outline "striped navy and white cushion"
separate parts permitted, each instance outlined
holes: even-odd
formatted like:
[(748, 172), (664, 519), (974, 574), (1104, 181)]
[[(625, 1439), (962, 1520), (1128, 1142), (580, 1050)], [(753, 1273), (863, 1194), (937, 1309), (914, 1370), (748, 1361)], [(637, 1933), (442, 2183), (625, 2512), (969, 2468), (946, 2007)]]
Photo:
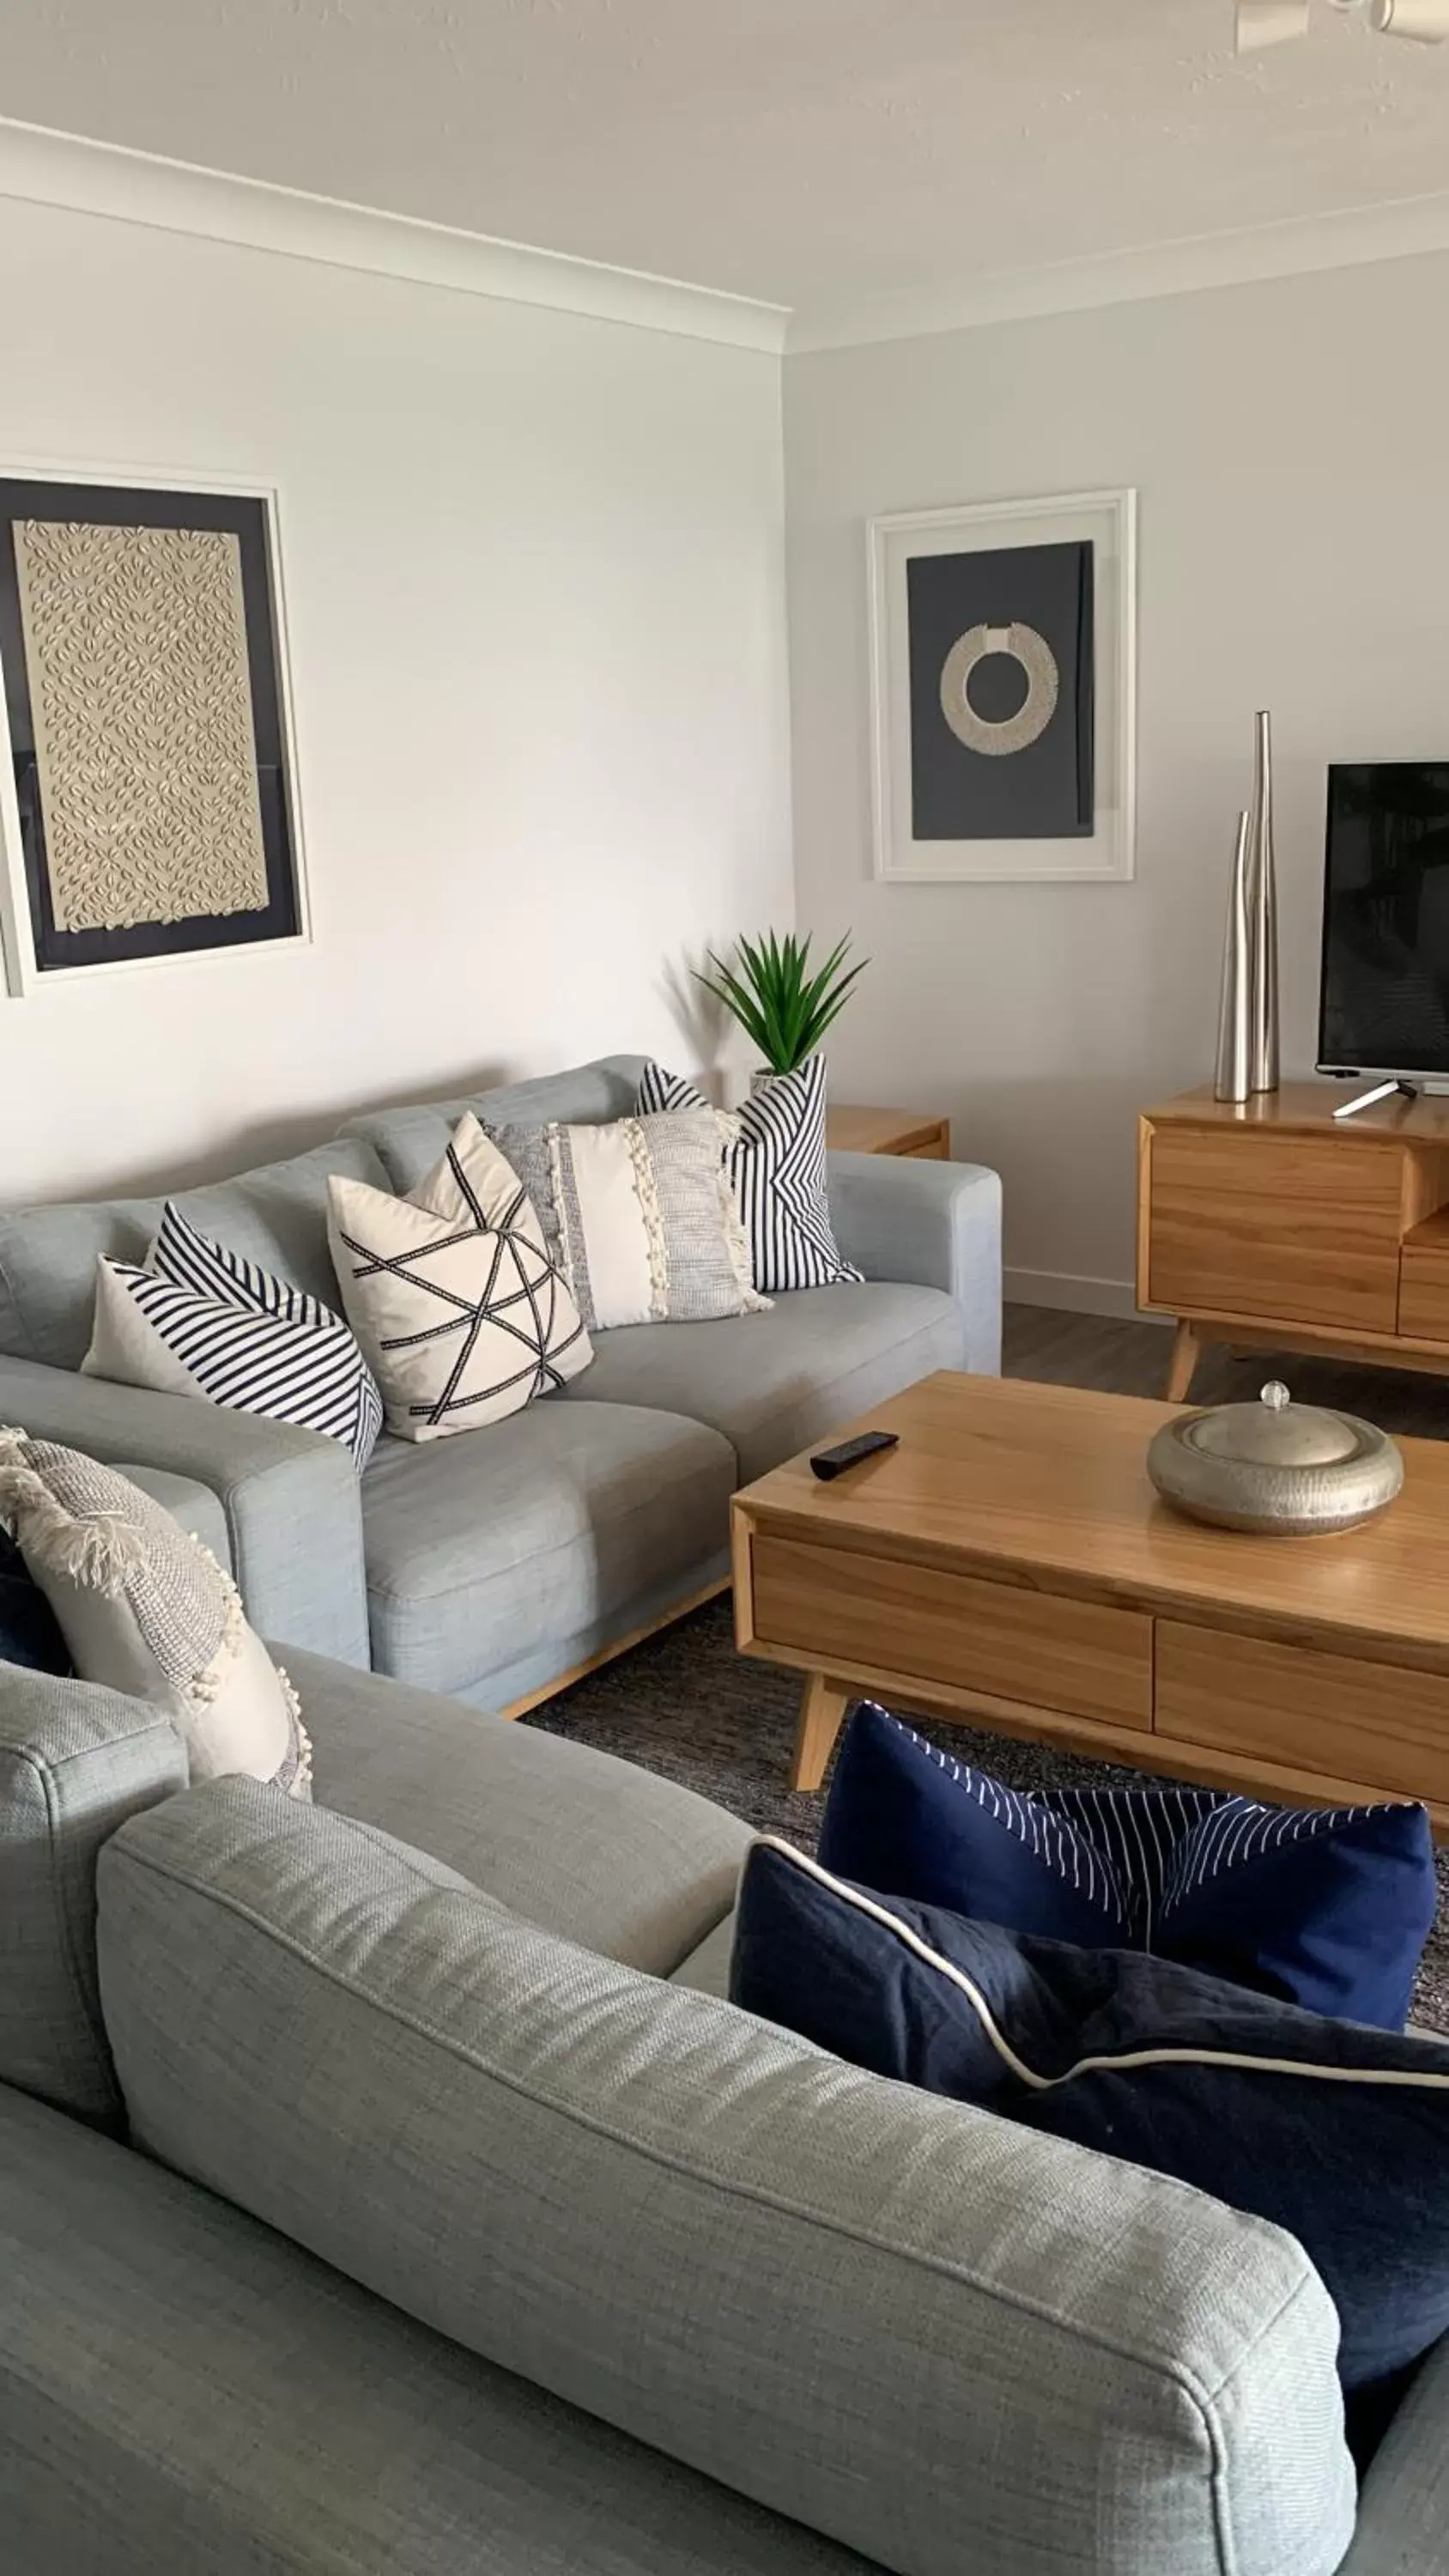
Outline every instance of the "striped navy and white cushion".
[[(863, 1274), (842, 1259), (831, 1226), (827, 1193), (825, 1060), (818, 1054), (788, 1073), (772, 1075), (731, 1118), (734, 1134), (725, 1149), (725, 1162), (750, 1245), (755, 1289), (765, 1294), (861, 1281)], [(696, 1085), (650, 1062), (642, 1077), (638, 1107), (641, 1115), (709, 1107)]]
[(82, 1366), (87, 1373), (164, 1392), (178, 1392), (331, 1436), (349, 1450), (359, 1470), (367, 1463), (382, 1424), (382, 1400), (361, 1348), (347, 1324), (322, 1302), (200, 1234), (170, 1201), (145, 1268), (102, 1258), (98, 1263), (96, 1312), (91, 1345)]
[(819, 1858), (838, 1875), (882, 1892), (1000, 1923), (1034, 1937), (1154, 1952), (1317, 2011), (1402, 2030), (1438, 1900), (1432, 1836), (1424, 1807), (1399, 1802), (1318, 1810), (1277, 1808), (1234, 1793), (1201, 1788), (1089, 1787), (1023, 1793), (944, 1751), (887, 1711), (866, 1702), (855, 1709), (842, 1742), (821, 1833)]

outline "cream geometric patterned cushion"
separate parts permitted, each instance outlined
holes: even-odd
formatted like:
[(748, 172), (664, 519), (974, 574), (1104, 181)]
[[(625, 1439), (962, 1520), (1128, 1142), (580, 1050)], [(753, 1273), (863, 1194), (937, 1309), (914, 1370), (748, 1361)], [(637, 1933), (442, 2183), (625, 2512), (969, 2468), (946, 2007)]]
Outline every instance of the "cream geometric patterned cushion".
[(206, 1547), (183, 1531), (169, 1513), (119, 1472), (73, 1450), (5, 1429), (0, 1432), (0, 1524), (16, 1539), (32, 1576), (51, 1604), (79, 1677), (167, 1709), (185, 1744), (191, 1781), (237, 1772), (277, 1785), (293, 1796), (311, 1797), (311, 1752), (293, 1688), (247, 1623), (236, 1587)]
[(340, 1176), (329, 1179), (329, 1239), (347, 1317), (380, 1385), (388, 1427), (404, 1440), (427, 1441), (498, 1422), (578, 1375), (594, 1357), (574, 1300), (547, 1251), (538, 1218), (515, 1173), (469, 1112), (457, 1126), (444, 1159), (407, 1198)]

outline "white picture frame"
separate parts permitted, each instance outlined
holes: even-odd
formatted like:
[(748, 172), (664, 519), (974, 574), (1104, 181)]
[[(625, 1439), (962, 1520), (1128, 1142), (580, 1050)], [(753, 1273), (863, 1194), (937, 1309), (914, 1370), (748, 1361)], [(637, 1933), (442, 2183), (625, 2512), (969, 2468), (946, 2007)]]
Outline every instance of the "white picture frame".
[(0, 479), (107, 486), (119, 491), (192, 493), (258, 501), (263, 504), (278, 698), (285, 741), (288, 813), (297, 920), (296, 930), (282, 937), (73, 966), (44, 966), (37, 955), (15, 777), (15, 760), (4, 687), (0, 684), (0, 998), (25, 999), (43, 992), (82, 989), (100, 980), (300, 953), (313, 947), (316, 932), (304, 833), (301, 767), (282, 566), (281, 495), (274, 483), (167, 468), (149, 469), (85, 461), (0, 456)]
[[(867, 523), (874, 877), (881, 882), (1102, 882), (1131, 880), (1135, 872), (1137, 494), (1125, 487), (880, 516)], [(916, 839), (912, 826), (910, 665), (906, 567), (914, 557), (1056, 543), (1089, 541), (1094, 549), (1094, 791), (1092, 832), (1061, 839)]]

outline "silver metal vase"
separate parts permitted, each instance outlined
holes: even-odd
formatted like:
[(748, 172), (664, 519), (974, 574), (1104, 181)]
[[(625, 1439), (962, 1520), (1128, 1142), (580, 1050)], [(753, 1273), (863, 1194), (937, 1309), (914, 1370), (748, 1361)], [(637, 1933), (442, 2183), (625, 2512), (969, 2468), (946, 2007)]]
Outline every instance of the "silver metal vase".
[(1252, 947), (1249, 894), (1250, 814), (1244, 810), (1239, 816), (1224, 943), (1214, 1095), (1219, 1101), (1242, 1103), (1250, 1096), (1252, 1070), (1253, 1000)]
[(1251, 983), (1251, 1030), (1249, 1088), (1254, 1094), (1278, 1090), (1280, 1057), (1276, 871), (1274, 847), (1271, 718), (1267, 711), (1257, 712), (1254, 791), (1249, 823), (1247, 868)]

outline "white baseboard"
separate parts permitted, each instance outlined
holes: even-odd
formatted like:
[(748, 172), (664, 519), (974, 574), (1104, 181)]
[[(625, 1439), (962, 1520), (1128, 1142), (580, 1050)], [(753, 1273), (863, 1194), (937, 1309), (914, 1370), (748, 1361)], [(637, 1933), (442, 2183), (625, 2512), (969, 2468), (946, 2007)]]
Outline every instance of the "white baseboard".
[(1143, 1315), (1137, 1309), (1134, 1286), (1128, 1281), (1046, 1271), (1007, 1268), (1002, 1278), (1005, 1301), (1130, 1320), (1169, 1324), (1171, 1317)]

